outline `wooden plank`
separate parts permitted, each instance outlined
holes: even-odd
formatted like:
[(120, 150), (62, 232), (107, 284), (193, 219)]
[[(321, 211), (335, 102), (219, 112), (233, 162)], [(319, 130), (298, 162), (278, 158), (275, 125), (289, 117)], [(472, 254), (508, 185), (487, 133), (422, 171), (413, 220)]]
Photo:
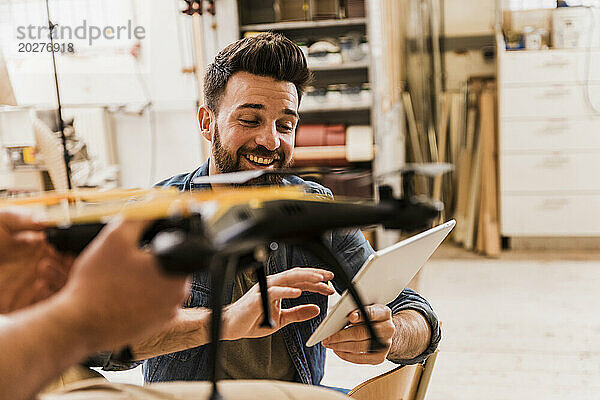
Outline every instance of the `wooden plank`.
[(419, 137), (414, 110), (412, 106), (412, 102), (411, 98), (410, 93), (406, 92), (402, 92), (402, 98), (407, 118), (409, 131), (410, 145), (410, 151), (412, 155), (413, 161), (417, 163), (423, 163), (424, 161), (423, 155), (420, 144)]
[[(446, 162), (447, 139), (447, 135), (450, 113), (451, 99), (450, 94), (446, 93), (442, 95), (442, 107), (440, 121), (438, 130), (439, 144), (437, 151), (437, 162), (443, 163)], [(434, 200), (442, 200), (442, 188), (443, 176), (438, 176), (434, 178), (433, 197)]]
[(501, 243), (499, 231), (498, 217), (497, 182), (497, 164), (495, 124), (495, 88), (488, 84), (482, 93), (480, 99), (481, 127), (480, 139), (481, 143), (481, 155), (480, 210), (478, 228), (477, 250), (482, 253), (489, 256), (499, 256), (501, 249)]
[(473, 139), (476, 128), (476, 109), (470, 108), (468, 114), (465, 147), (461, 149), (457, 166), (458, 175), (457, 184), (457, 200), (456, 204), (455, 217), (457, 224), (453, 238), (458, 243), (463, 243), (466, 237), (468, 200), (469, 198), (469, 185), (472, 169)]
[[(465, 228), (464, 247), (469, 250), (473, 249), (476, 242), (478, 212), (477, 209), (480, 204), (479, 198), (480, 194), (480, 183), (481, 173), (480, 169), (481, 161), (481, 152), (480, 127), (476, 121), (473, 125), (475, 129), (469, 138), (467, 146), (471, 148), (473, 153), (470, 162), (467, 166), (470, 170), (469, 182), (466, 195), (468, 199), (466, 208), (465, 219)], [(472, 92), (470, 95), (470, 106), (477, 108), (479, 103), (479, 99), (481, 92), (481, 81), (474, 81), (472, 84)], [(480, 109), (477, 111), (480, 116)], [(477, 122), (477, 112), (475, 119)]]
[(469, 183), (469, 195), (467, 207), (465, 228), (466, 232), (464, 240), (464, 247), (469, 250), (473, 250), (477, 233), (476, 231), (478, 215), (477, 208), (480, 203), (479, 199), (480, 195), (480, 183), (481, 171), (480, 167), (481, 163), (481, 141), (477, 140), (472, 164), (473, 168)]
[(435, 127), (431, 123), (428, 127), (428, 136), (429, 154), (430, 156), (428, 161), (431, 162), (437, 162), (438, 160), (438, 149), (436, 131)]

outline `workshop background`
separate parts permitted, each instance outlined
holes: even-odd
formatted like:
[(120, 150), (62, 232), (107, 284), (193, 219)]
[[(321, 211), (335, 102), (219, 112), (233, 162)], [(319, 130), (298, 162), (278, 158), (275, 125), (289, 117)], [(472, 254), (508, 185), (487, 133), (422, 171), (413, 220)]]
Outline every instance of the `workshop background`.
[[(436, 179), (418, 178), (415, 191), (445, 202), (444, 220), (457, 219), (456, 230), (411, 284), (431, 302), (443, 323), (443, 337), (426, 398), (431, 399), (600, 399), (600, 312), (600, 180), (595, 175), (600, 168), (600, 0), (201, 0), (202, 15), (186, 15), (184, 0), (49, 0), (47, 9), (45, 0), (0, 0), (0, 196), (8, 197), (67, 187), (57, 108), (57, 94), (51, 49), (56, 50), (56, 68), (74, 187), (115, 188), (147, 187), (171, 175), (193, 170), (206, 159), (208, 148), (199, 133), (195, 115), (203, 94), (199, 78), (218, 50), (238, 38), (266, 31), (280, 32), (295, 41), (305, 52), (315, 77), (300, 106), (301, 122), (296, 135), (295, 166), (352, 167), (352, 173), (317, 177), (339, 196), (373, 198), (376, 183), (386, 182), (401, 190), (399, 170), (406, 163), (445, 162), (454, 164), (454, 171)], [(324, 384), (349, 388), (395, 367), (389, 362), (375, 367), (350, 365), (329, 353)], [(397, 233), (366, 231), (367, 238), (380, 249), (399, 240)], [(128, 372), (104, 373), (113, 381), (142, 383), (140, 368)], [(48, 10), (59, 35), (51, 45), (48, 36)]]

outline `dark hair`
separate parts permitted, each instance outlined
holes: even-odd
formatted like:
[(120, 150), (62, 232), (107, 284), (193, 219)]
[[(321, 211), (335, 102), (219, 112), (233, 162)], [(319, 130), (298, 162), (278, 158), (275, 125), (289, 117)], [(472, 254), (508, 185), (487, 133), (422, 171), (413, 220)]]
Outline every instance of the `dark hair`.
[(206, 102), (209, 108), (216, 114), (218, 110), (220, 100), (229, 78), (237, 72), (242, 71), (261, 76), (270, 77), (280, 81), (292, 82), (297, 90), (299, 100), (312, 77), (307, 65), (306, 59), (300, 48), (294, 43), (282, 35), (269, 32), (241, 39), (225, 47), (215, 58), (213, 63), (208, 66), (204, 81), (204, 87)]

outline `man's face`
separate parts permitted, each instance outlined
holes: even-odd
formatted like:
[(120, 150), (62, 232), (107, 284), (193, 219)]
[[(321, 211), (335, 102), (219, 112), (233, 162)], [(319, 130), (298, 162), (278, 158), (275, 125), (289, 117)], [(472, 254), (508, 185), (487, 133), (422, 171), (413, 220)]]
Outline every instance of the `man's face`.
[(213, 134), (212, 155), (215, 173), (226, 173), (244, 170), (285, 168), (291, 164), (298, 116), (298, 97), (295, 85), (291, 82), (277, 81), (272, 78), (259, 76), (244, 72), (238, 72), (229, 79), (220, 103)]

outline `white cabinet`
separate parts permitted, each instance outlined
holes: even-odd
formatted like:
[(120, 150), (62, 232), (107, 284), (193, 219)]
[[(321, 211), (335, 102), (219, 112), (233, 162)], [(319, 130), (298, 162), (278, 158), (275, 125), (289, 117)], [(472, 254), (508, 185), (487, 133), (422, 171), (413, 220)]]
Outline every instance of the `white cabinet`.
[(543, 50), (539, 51), (504, 51), (503, 41), (499, 39), (498, 52), (500, 196), (502, 234), (509, 237), (542, 236), (600, 236), (600, 111), (600, 49)]
[(588, 81), (595, 82), (600, 82), (600, 49), (583, 50), (579, 49), (553, 49), (551, 50), (505, 51), (502, 57), (503, 64), (501, 68), (503, 83), (508, 85), (521, 84), (525, 86), (531, 86), (536, 84), (559, 83), (584, 83)]

